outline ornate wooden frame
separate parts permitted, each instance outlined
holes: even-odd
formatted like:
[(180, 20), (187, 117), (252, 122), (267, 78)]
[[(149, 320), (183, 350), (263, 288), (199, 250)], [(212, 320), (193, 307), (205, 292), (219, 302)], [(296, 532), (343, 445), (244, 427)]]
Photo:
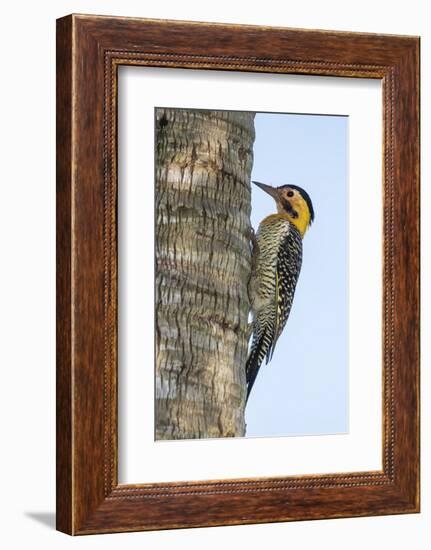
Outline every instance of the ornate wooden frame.
[[(419, 512), (419, 38), (413, 37), (107, 17), (73, 15), (57, 20), (57, 472), (57, 529), (70, 534), (79, 534), (357, 516)], [(289, 477), (132, 485), (117, 484), (116, 243), (116, 114), (117, 66), (125, 64), (202, 69), (378, 78), (382, 80), (384, 107), (384, 158), (383, 373), (383, 471)]]

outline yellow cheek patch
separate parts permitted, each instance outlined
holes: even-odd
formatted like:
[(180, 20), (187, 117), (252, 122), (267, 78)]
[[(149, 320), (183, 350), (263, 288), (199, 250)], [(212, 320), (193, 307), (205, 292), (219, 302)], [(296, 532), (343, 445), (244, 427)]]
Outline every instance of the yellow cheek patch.
[(310, 223), (310, 214), (308, 206), (302, 197), (294, 202), (299, 204), (294, 204), (293, 207), (298, 214), (298, 218), (294, 218), (288, 214), (289, 218), (289, 221), (295, 225), (303, 237)]
[(292, 224), (294, 224), (299, 231), (302, 237), (303, 237), (310, 224), (311, 218), (310, 212), (307, 204), (303, 197), (299, 195), (290, 200), (292, 207), (295, 211), (297, 213), (297, 217), (293, 217), (286, 211), (285, 215)]
[(297, 214), (297, 217), (294, 217), (285, 210), (280, 202), (277, 200), (277, 207), (278, 213), (267, 216), (261, 223), (265, 225), (272, 222), (275, 219), (284, 219), (295, 225), (302, 237), (303, 237), (310, 224), (311, 216), (307, 203), (301, 196), (298, 196), (293, 199), (289, 199), (293, 208)]

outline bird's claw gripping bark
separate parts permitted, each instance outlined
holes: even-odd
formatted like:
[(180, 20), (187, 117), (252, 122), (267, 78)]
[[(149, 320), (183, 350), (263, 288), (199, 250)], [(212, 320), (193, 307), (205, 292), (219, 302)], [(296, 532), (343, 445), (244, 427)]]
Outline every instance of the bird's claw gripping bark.
[(250, 227), (249, 234), (249, 238), (252, 244), (253, 249), (257, 244), (257, 239), (255, 231), (253, 227), (251, 225)]

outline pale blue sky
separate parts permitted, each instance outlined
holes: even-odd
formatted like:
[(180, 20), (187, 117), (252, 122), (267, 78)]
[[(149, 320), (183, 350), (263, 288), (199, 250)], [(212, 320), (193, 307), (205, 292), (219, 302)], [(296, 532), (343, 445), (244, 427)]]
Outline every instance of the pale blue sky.
[[(348, 117), (315, 115), (258, 113), (255, 120), (256, 135), (252, 179), (276, 186), (290, 183), (304, 187), (311, 197), (315, 212), (315, 221), (305, 236), (303, 244), (303, 262), (291, 313), (285, 328), (279, 339), (271, 363), (262, 365), (246, 408), (247, 436), (315, 435), (348, 432), (348, 426), (348, 137)], [(275, 202), (256, 186), (252, 186), (252, 224), (256, 230), (259, 223), (266, 215), (275, 212)]]

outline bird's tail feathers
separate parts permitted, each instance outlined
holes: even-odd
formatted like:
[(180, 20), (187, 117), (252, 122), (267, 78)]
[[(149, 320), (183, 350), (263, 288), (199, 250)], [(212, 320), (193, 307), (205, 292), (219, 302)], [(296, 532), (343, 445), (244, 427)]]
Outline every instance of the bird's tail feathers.
[(252, 345), (246, 364), (246, 372), (247, 392), (246, 403), (249, 396), (264, 358), (266, 357), (266, 364), (270, 360), (272, 347), (273, 335), (269, 323), (261, 330), (257, 332), (257, 336), (254, 334)]

